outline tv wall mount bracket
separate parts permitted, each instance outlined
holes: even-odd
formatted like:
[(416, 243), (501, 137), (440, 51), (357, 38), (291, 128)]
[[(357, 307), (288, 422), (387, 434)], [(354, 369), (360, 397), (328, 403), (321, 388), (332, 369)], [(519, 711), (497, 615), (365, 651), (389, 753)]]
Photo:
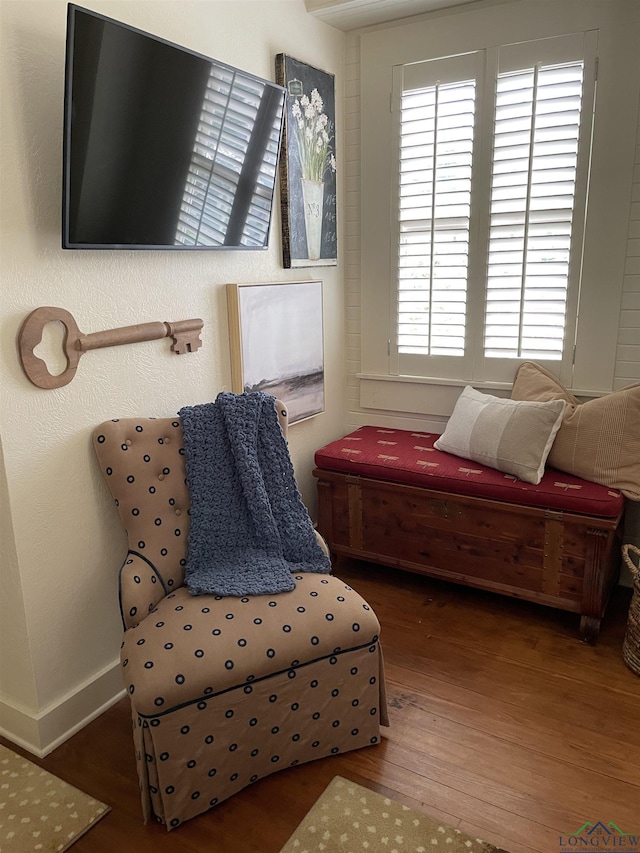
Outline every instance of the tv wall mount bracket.
[[(117, 328), (85, 335), (80, 331), (72, 314), (64, 308), (43, 306), (31, 312), (23, 322), (18, 335), (18, 347), (20, 360), (25, 373), (33, 384), (44, 389), (60, 388), (70, 383), (75, 375), (80, 358), (85, 352), (94, 349), (172, 337), (171, 350), (178, 355), (198, 350), (201, 345), (200, 331), (204, 325), (202, 319), (192, 319), (173, 322), (153, 322)], [(67, 367), (58, 375), (50, 373), (45, 361), (34, 354), (34, 350), (40, 344), (45, 324), (58, 320), (64, 327), (63, 351), (67, 361)]]

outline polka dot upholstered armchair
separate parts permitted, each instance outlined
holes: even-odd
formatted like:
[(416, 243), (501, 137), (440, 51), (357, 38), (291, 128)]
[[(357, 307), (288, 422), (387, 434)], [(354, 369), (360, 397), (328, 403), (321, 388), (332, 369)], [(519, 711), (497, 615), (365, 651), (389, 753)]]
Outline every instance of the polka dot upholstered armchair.
[[(368, 604), (349, 586), (331, 574), (295, 573), (295, 589), (284, 593), (242, 596), (192, 595), (184, 583), (191, 504), (186, 483), (181, 419), (130, 418), (105, 422), (94, 430), (94, 448), (128, 536), (129, 550), (120, 572), (120, 603), (125, 632), (121, 652), (123, 674), (132, 709), (135, 748), (145, 822), (153, 817), (172, 829), (274, 771), (380, 742), (380, 724), (387, 724), (378, 620)], [(279, 407), (280, 422), (286, 434), (286, 409)]]

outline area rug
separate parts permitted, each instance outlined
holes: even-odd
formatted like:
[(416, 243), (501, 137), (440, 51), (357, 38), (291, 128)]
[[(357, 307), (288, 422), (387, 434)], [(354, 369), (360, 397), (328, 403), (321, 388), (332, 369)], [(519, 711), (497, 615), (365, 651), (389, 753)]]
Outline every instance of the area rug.
[(282, 849), (281, 853), (366, 853), (459, 853), (508, 853), (490, 844), (464, 834), (447, 825), (341, 777), (336, 775)]
[(68, 848), (110, 810), (108, 806), (92, 798), (0, 744), (0, 853), (60, 853)]

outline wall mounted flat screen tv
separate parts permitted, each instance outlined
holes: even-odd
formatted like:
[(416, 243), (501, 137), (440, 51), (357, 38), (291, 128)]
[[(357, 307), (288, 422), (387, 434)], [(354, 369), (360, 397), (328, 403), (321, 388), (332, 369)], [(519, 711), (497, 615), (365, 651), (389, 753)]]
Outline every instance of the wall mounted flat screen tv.
[(268, 243), (286, 94), (281, 86), (70, 3), (67, 22), (63, 179), (63, 248), (160, 249), (265, 249)]

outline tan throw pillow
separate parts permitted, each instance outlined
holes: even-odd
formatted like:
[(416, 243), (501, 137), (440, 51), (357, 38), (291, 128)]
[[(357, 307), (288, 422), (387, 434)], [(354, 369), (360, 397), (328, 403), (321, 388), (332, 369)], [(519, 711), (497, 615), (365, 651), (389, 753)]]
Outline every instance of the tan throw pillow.
[(512, 399), (518, 401), (537, 401), (564, 400), (568, 404), (561, 425), (548, 458), (548, 465), (588, 480), (618, 489), (629, 499), (640, 501), (640, 384), (635, 384), (621, 390), (581, 403), (552, 375), (539, 365), (527, 361), (518, 368), (513, 385)]
[(433, 444), (436, 448), (514, 475), (525, 482), (538, 484), (544, 472), (546, 459), (560, 425), (565, 406), (564, 401), (540, 402), (520, 402), (484, 394), (467, 385), (460, 396), (444, 432)]

